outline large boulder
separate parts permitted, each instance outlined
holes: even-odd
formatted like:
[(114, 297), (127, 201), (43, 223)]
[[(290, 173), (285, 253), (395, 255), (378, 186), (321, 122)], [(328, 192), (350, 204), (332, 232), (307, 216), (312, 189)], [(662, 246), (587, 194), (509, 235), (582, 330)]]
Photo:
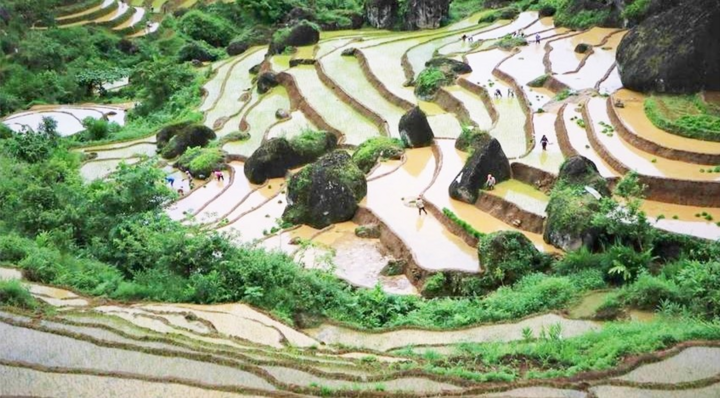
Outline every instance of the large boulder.
[(472, 154), (461, 171), (455, 178), (449, 187), (449, 195), (453, 198), (468, 203), (473, 204), (477, 201), (479, 194), (479, 190), (484, 186), (488, 174), (492, 174), (498, 183), (507, 180), (511, 178), (511, 170), (509, 162), (499, 142), (494, 137), (488, 141), (479, 145), (475, 146)]
[(380, 29), (391, 29), (394, 25), (396, 21), (398, 9), (398, 0), (367, 0), (365, 3), (365, 17), (367, 21), (372, 27)]
[(561, 167), (557, 182), (550, 196), (550, 200), (546, 209), (547, 217), (545, 223), (543, 237), (546, 242), (567, 251), (574, 250), (585, 247), (591, 250), (597, 250), (599, 245), (600, 231), (591, 224), (594, 216), (600, 209), (600, 201), (593, 192), (585, 187), (591, 187), (603, 196), (608, 196), (610, 192), (606, 182), (598, 172), (593, 162), (581, 156), (576, 156), (567, 160)]
[(216, 138), (215, 132), (211, 129), (203, 125), (190, 123), (181, 123), (174, 125), (168, 126), (160, 130), (156, 136), (156, 141), (158, 150), (163, 158), (171, 159), (181, 155), (189, 148), (194, 147), (206, 147), (210, 141)]
[(320, 35), (319, 28), (314, 24), (304, 20), (293, 26), (280, 29), (273, 34), (272, 41), (270, 45), (270, 52), (276, 54), (280, 54), (288, 47), (308, 46), (318, 43)]
[(430, 146), (432, 143), (434, 138), (434, 134), (425, 114), (418, 106), (416, 106), (404, 114), (399, 121), (399, 129), (401, 138), (404, 144), (408, 147), (414, 148)]
[(325, 132), (307, 131), (289, 140), (282, 137), (268, 140), (259, 147), (247, 160), (244, 167), (244, 173), (248, 180), (256, 184), (263, 184), (267, 179), (283, 177), (289, 170), (314, 161), (324, 154), (337, 147), (337, 137), (331, 133)]
[(266, 72), (259, 75), (257, 81), (257, 89), (258, 93), (262, 94), (266, 93), (279, 84), (277, 76), (274, 72)]
[(558, 179), (564, 183), (574, 185), (591, 187), (599, 192), (602, 196), (609, 196), (610, 192), (606, 180), (600, 174), (595, 164), (591, 160), (579, 155), (567, 159), (561, 166), (558, 175)]
[(440, 27), (442, 23), (447, 21), (449, 14), (449, 7), (451, 0), (407, 0), (407, 11), (403, 19), (405, 28), (409, 30), (426, 29), (435, 29)]
[(335, 151), (324, 156), (292, 177), (288, 185), (287, 198), (287, 206), (283, 214), (283, 220), (296, 224), (305, 224), (318, 229), (324, 228), (334, 223), (344, 222), (352, 219), (358, 207), (358, 202), (367, 194), (367, 185), (364, 173), (352, 162), (350, 155), (343, 151)]
[(499, 231), (485, 236), (480, 239), (477, 249), (480, 266), (483, 272), (489, 275), (499, 283), (506, 284), (511, 284), (530, 273), (541, 271), (548, 263), (547, 258), (540, 253), (530, 239), (520, 232), (516, 231)]
[(622, 40), (617, 51), (617, 61), (623, 85), (629, 89), (645, 92), (692, 93), (702, 90), (720, 90), (720, 31), (720, 6), (717, 0), (694, 0), (684, 2), (678, 6), (660, 14), (647, 19), (631, 30)]
[(267, 179), (274, 178), (284, 177), (288, 170), (296, 167), (300, 165), (300, 160), (298, 155), (287, 140), (281, 137), (269, 140), (262, 144), (246, 161), (244, 167), (244, 173), (250, 182), (257, 184), (263, 184)]
[(248, 50), (249, 46), (245, 41), (239, 40), (238, 41), (234, 41), (229, 44), (226, 48), (226, 51), (229, 56), (234, 56), (239, 55), (243, 53)]

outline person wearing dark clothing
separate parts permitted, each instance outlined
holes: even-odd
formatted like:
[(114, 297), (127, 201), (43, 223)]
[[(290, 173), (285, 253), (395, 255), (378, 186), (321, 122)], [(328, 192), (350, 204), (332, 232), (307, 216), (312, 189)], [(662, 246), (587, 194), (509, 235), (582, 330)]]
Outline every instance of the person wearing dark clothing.
[(545, 151), (548, 143), (549, 142), (548, 138), (544, 135), (543, 135), (540, 141), (542, 146), (543, 151)]

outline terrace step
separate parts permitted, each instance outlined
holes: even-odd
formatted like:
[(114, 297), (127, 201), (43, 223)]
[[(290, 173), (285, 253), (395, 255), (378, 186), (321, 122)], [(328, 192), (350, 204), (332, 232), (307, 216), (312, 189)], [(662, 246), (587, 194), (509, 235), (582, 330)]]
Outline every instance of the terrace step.
[(341, 55), (343, 49), (355, 45), (351, 43), (324, 55), (319, 61), (324, 72), (337, 85), (361, 104), (382, 118), (386, 124), (384, 128), (394, 137), (399, 138), (399, 120), (405, 112), (402, 108), (387, 100), (365, 76), (356, 58)]
[(605, 178), (617, 178), (620, 174), (609, 165), (592, 147), (585, 128), (579, 124), (585, 123), (580, 112), (576, 108), (578, 105), (570, 103), (564, 106), (559, 112), (559, 116), (556, 124), (558, 137), (558, 141), (562, 150), (566, 157), (570, 157), (574, 155), (581, 155), (592, 161), (596, 166), (600, 174)]
[(642, 94), (623, 89), (612, 95), (610, 104), (620, 101), (624, 104), (622, 108), (608, 106), (608, 111), (613, 121), (613, 124), (619, 135), (634, 146), (646, 151), (666, 158), (699, 164), (720, 164), (720, 142), (711, 142), (688, 138), (666, 132), (654, 126), (652, 122), (648, 119), (644, 111), (644, 101), (646, 97)]
[(519, 231), (527, 236), (539, 250), (547, 252), (556, 252), (554, 248), (546, 244), (540, 234), (521, 230), (514, 226), (509, 224), (504, 221), (506, 214), (497, 213), (498, 217), (492, 215), (478, 206), (465, 203), (450, 198), (448, 194), (448, 187), (462, 169), (464, 165), (467, 154), (454, 148), (455, 140), (436, 140), (436, 149), (441, 154), (442, 166), (433, 184), (425, 194), (426, 199), (440, 210), (446, 208), (454, 213), (457, 217), (471, 225), (475, 229), (483, 233), (489, 233), (506, 230)]
[(314, 66), (299, 66), (284, 72), (293, 76), (298, 89), (303, 100), (311, 107), (331, 126), (342, 133), (345, 139), (344, 144), (358, 145), (369, 138), (380, 135), (380, 127), (374, 124), (367, 118), (360, 114), (349, 105), (342, 101), (339, 96), (322, 82)]

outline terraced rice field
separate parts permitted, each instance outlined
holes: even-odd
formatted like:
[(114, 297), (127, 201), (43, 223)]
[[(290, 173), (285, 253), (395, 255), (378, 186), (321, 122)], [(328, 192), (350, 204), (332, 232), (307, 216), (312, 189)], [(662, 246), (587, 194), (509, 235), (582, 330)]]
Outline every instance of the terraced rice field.
[[(241, 304), (210, 305), (154, 304), (93, 306), (89, 300), (77, 308), (60, 310), (57, 315), (40, 320), (0, 311), (0, 330), (4, 338), (0, 342), (0, 395), (68, 395), (84, 397), (124, 394), (146, 394), (226, 397), (289, 394), (318, 395), (329, 388), (338, 393), (348, 390), (371, 391), (381, 389), (392, 392), (445, 394), (483, 391), (483, 383), (460, 382), (455, 378), (428, 373), (420, 368), (409, 374), (398, 369), (393, 363), (411, 364), (418, 359), (406, 353), (429, 351), (437, 353), (451, 352), (457, 344), (522, 340), (523, 330), (533, 330), (536, 334), (552, 325), (562, 324), (562, 337), (567, 338), (598, 330), (601, 326), (594, 322), (570, 319), (554, 314), (537, 315), (517, 322), (477, 326), (451, 331), (404, 329), (375, 333), (329, 324), (303, 330), (296, 330), (249, 306)], [(607, 376), (600, 375), (592, 384), (571, 385), (566, 389), (531, 384), (520, 388), (510, 383), (493, 383), (493, 392), (479, 396), (563, 397), (622, 396), (714, 397), (718, 390), (712, 382), (720, 372), (720, 348), (695, 344), (661, 356), (653, 361)], [(85, 299), (72, 292), (24, 282), (39, 299), (49, 293), (56, 297), (55, 305), (61, 306), (63, 301)], [(0, 275), (16, 279), (22, 277), (12, 269), (0, 267)], [(345, 346), (341, 353), (329, 347)]]
[[(293, 76), (300, 96), (291, 100), (288, 87), (277, 87), (261, 97), (248, 70), (265, 59), (266, 47), (256, 47), (242, 55), (213, 64), (215, 74), (205, 85), (206, 96), (199, 109), (205, 116), (205, 124), (222, 136), (244, 129), (251, 139), (226, 143), (222, 149), (242, 160), (269, 138), (296, 136), (302, 128), (326, 126), (343, 134), (347, 152), (369, 138), (384, 135), (399, 137), (398, 121), (410, 105), (418, 104), (427, 114), (436, 137), (432, 147), (406, 150), (403, 160), (384, 161), (368, 175), (368, 195), (359, 205), (385, 229), (379, 240), (356, 237), (357, 219), (319, 230), (304, 226), (282, 229), (279, 220), (286, 206), (286, 179), (277, 177), (258, 187), (245, 180), (243, 160), (230, 161), (223, 181), (197, 181), (195, 189), (166, 209), (171, 218), (233, 235), (236, 242), (283, 252), (303, 266), (330, 270), (353, 286), (415, 296), (421, 288), (411, 275), (385, 276), (394, 253), (401, 252), (421, 271), (481, 272), (476, 248), (456, 235), (441, 211), (446, 208), (482, 234), (506, 230), (523, 232), (541, 252), (556, 253), (533, 228), (483, 205), (487, 200), (541, 221), (546, 217), (547, 187), (519, 172), (471, 205), (451, 199), (447, 189), (463, 168), (468, 154), (454, 149), (464, 115), (449, 113), (436, 102), (419, 101), (406, 83), (406, 72), (414, 77), (436, 51), (466, 61), (474, 70), (459, 84), (442, 88), (465, 108), (470, 121), (497, 138), (515, 168), (528, 168), (551, 179), (567, 156), (581, 154), (594, 162), (603, 177), (615, 180), (628, 169), (657, 180), (656, 191), (669, 181), (710, 184), (720, 183), (719, 174), (706, 172), (716, 165), (694, 157), (720, 155), (720, 144), (679, 137), (654, 127), (642, 111), (644, 96), (623, 89), (615, 63), (615, 50), (625, 32), (610, 29), (570, 32), (529, 11), (514, 19), (483, 27), (467, 21), (432, 32), (393, 33), (374, 31), (323, 33), (320, 44), (302, 48), (293, 55), (267, 58), (273, 70)], [(404, 329), (370, 332), (330, 323), (299, 331), (243, 303), (214, 306), (145, 303), (132, 306), (102, 303), (62, 290), (32, 284), (31, 294), (63, 310), (40, 326), (16, 315), (0, 313), (0, 376), (0, 395), (63, 395), (65, 383), (79, 384), (73, 395), (88, 396), (101, 389), (131, 395), (136, 393), (220, 397), (283, 394), (315, 395), (357, 390), (478, 396), (657, 397), (714, 397), (718, 395), (719, 349), (700, 344), (658, 357), (656, 361), (595, 378), (588, 384), (567, 383), (562, 388), (494, 382), (492, 393), (481, 383), (428, 372), (419, 356), (408, 355), (408, 346), (420, 353), (457, 353), (458, 344), (521, 341), (524, 327), (538, 335), (541, 329), (560, 323), (563, 339), (594, 332), (603, 326), (588, 319), (606, 296), (588, 297), (579, 306), (592, 306), (592, 312), (570, 311), (568, 316), (550, 313), (502, 324), (478, 325), (455, 331)], [(642, 206), (655, 228), (710, 239), (720, 239), (719, 208), (671, 204), (650, 196)], [(130, 164), (154, 153), (153, 136), (141, 140), (79, 149), (98, 156), (82, 166), (85, 179), (106, 178), (123, 158)], [(70, 116), (57, 109), (14, 115), (4, 121), (12, 128), (37, 122), (39, 112), (57, 112), (69, 124), (97, 113), (89, 107)], [(513, 50), (489, 49), (497, 39), (521, 29), (530, 37), (539, 32), (542, 42)], [(528, 82), (547, 73), (581, 95), (559, 101), (557, 89), (527, 87)], [(314, 58), (320, 65), (289, 67), (290, 58)], [(412, 201), (421, 195), (431, 214), (420, 216)], [(578, 42), (593, 45), (593, 54), (580, 56), (573, 51)], [(480, 52), (458, 38), (466, 32), (481, 43)], [(421, 361), (411, 373), (387, 363)], [(0, 279), (21, 278), (17, 271), (0, 268)], [(352, 46), (361, 50), (359, 57), (343, 57), (340, 52)], [(290, 120), (276, 120), (276, 110), (289, 110)], [(358, 108), (367, 108), (376, 118), (363, 117)], [(546, 151), (539, 146), (542, 135), (550, 140)], [(178, 175), (174, 188), (188, 186)], [(549, 52), (550, 70), (542, 62)], [(492, 98), (498, 88), (503, 98)]]
[(1, 121), (14, 131), (21, 132), (26, 129), (30, 129), (37, 131), (44, 118), (52, 118), (57, 124), (57, 131), (62, 136), (69, 136), (84, 130), (82, 123), (84, 119), (89, 117), (97, 119), (105, 117), (110, 121), (124, 126), (125, 113), (125, 109), (120, 107), (105, 106), (90, 104), (85, 105), (73, 106), (37, 106), (28, 111), (20, 112), (6, 117)]
[(318, 112), (328, 124), (344, 134), (344, 144), (357, 145), (372, 137), (380, 135), (379, 127), (353, 109), (350, 105), (346, 104), (321, 81), (315, 68), (310, 66), (300, 66), (290, 70), (289, 73), (294, 77), (300, 91), (308, 104)]

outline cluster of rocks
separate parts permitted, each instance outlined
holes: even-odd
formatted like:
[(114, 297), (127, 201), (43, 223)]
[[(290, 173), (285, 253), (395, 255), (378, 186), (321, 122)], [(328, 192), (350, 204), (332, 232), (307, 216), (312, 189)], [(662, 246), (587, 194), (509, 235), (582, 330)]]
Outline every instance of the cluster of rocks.
[(447, 20), (449, 13), (449, 7), (451, 0), (406, 0), (405, 7), (401, 10), (400, 6), (401, 0), (368, 0), (365, 4), (365, 17), (368, 23), (375, 28), (386, 29), (391, 29), (397, 27), (408, 30), (427, 29), (434, 29), (439, 27)]

